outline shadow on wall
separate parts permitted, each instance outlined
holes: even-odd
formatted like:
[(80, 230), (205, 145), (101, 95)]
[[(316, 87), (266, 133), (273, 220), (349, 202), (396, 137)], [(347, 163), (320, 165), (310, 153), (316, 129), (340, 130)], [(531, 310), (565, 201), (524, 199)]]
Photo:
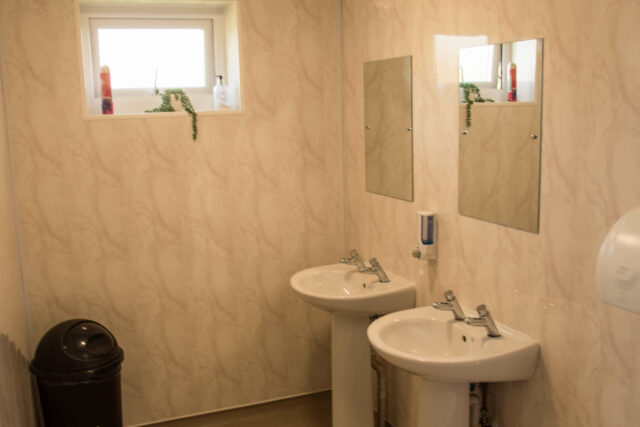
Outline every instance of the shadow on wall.
[(30, 388), (30, 376), (28, 368), (29, 362), (20, 352), (6, 334), (0, 334), (0, 426), (25, 427), (31, 427), (35, 425), (31, 393)]

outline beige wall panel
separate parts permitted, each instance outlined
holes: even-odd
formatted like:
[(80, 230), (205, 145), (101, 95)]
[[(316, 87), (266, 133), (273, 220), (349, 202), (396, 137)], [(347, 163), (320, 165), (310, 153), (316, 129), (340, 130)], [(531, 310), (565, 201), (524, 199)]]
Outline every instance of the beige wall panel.
[[(16, 226), (9, 153), (3, 85), (2, 67), (0, 65), (0, 426), (13, 426), (28, 427), (34, 424), (32, 410), (28, 368), (29, 348), (26, 313), (20, 271), (18, 236)], [(2, 40), (0, 36), (0, 62), (2, 58)]]

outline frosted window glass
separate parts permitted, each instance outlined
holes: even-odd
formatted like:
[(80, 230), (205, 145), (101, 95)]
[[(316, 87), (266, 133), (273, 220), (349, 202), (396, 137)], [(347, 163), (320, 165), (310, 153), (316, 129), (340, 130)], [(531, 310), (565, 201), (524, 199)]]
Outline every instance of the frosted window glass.
[(460, 52), (460, 64), (462, 76), (464, 82), (490, 82), (493, 80), (492, 76), (494, 64), (494, 46), (489, 45), (487, 46), (483, 46), (461, 49)]
[(206, 86), (205, 65), (205, 33), (204, 29), (166, 28), (103, 28), (98, 30), (98, 37), (100, 65), (108, 65), (111, 73), (111, 83), (113, 89), (153, 88), (157, 72), (157, 87), (162, 88), (193, 88)]

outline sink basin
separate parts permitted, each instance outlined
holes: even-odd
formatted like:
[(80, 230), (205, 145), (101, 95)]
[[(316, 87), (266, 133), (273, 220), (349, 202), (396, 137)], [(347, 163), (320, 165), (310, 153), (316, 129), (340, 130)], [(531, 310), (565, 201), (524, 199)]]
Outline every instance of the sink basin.
[(369, 316), (376, 314), (384, 314), (413, 307), (415, 303), (416, 284), (387, 271), (390, 282), (380, 283), (376, 275), (359, 273), (354, 265), (334, 264), (307, 269), (294, 274), (290, 280), (292, 287), (301, 299), (332, 314), (332, 427), (370, 427), (374, 424), (373, 413), (370, 348), (366, 331), (370, 323)]
[(488, 337), (485, 328), (467, 325), (463, 322), (454, 320), (451, 312), (437, 310), (431, 307), (421, 307), (390, 314), (373, 322), (368, 330), (368, 337), (375, 350), (384, 358), (396, 366), (418, 375), (441, 381), (489, 382), (523, 380), (531, 377), (535, 369), (539, 351), (539, 346), (536, 340), (522, 333), (498, 323), (502, 336), (497, 338)]
[(365, 315), (384, 314), (414, 306), (416, 288), (415, 284), (392, 273), (387, 274), (391, 282), (383, 283), (379, 282), (376, 275), (359, 273), (354, 265), (334, 264), (307, 269), (294, 274), (291, 278), (291, 285), (301, 298), (311, 304), (326, 311), (348, 314), (360, 314)]
[[(437, 310), (431, 307), (421, 307), (389, 314), (374, 321), (367, 330), (369, 341), (377, 352), (385, 359), (394, 365), (421, 377), (418, 416), (420, 427), (468, 427), (469, 392), (469, 382), (490, 382), (524, 380), (530, 378), (535, 371), (539, 350), (538, 342), (525, 334), (496, 322), (502, 337), (489, 338), (484, 327), (471, 326), (455, 320), (451, 312)], [(433, 413), (439, 414), (434, 418)]]

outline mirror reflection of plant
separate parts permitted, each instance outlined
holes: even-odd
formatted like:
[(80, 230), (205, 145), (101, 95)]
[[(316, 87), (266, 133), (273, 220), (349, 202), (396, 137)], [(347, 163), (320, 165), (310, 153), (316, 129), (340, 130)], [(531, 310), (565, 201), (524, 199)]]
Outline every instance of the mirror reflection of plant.
[(161, 94), (160, 94), (162, 102), (160, 106), (150, 110), (145, 110), (145, 112), (171, 112), (176, 111), (171, 104), (171, 95), (173, 95), (176, 99), (180, 101), (184, 111), (191, 115), (192, 127), (192, 138), (195, 142), (198, 134), (197, 123), (197, 114), (189, 98), (182, 89), (167, 89)]
[(467, 82), (460, 83), (460, 87), (463, 88), (464, 95), (466, 106), (466, 126), (468, 129), (471, 125), (471, 107), (474, 102), (484, 103), (485, 102), (494, 102), (494, 100), (487, 98), (483, 98), (480, 93), (480, 88), (476, 84)]

